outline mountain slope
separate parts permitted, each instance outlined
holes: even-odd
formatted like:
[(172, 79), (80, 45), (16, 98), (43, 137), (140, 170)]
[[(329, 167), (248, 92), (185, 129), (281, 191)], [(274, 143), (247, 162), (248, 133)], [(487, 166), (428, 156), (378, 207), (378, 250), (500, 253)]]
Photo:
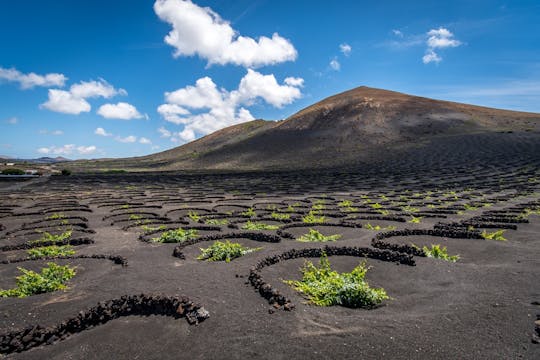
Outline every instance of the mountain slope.
[(390, 91), (365, 87), (355, 89), (330, 97), (304, 109), (285, 120), (278, 122), (255, 121), (226, 128), (188, 144), (163, 152), (143, 157), (103, 162), (96, 161), (92, 167), (157, 168), (166, 170), (195, 169), (247, 170), (311, 168), (345, 166), (386, 157), (390, 154), (432, 144), (440, 139), (452, 138), (456, 139), (477, 134), (494, 134), (511, 132), (527, 132), (535, 135), (540, 129), (540, 114), (509, 111), (424, 98)]

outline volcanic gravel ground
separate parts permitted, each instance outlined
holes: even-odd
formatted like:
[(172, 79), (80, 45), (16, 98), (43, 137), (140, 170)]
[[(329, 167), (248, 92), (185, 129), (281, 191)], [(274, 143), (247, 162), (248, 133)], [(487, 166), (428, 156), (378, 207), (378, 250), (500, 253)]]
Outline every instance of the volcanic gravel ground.
[[(20, 267), (36, 270), (51, 261), (76, 267), (77, 275), (69, 281), (67, 290), (21, 298), (0, 298), (0, 353), (15, 359), (115, 359), (119, 358), (164, 359), (190, 358), (242, 359), (251, 358), (284, 359), (296, 358), (397, 359), (425, 358), (496, 359), (540, 359), (540, 344), (535, 343), (535, 322), (540, 311), (540, 215), (540, 177), (538, 154), (517, 156), (510, 154), (488, 165), (474, 160), (444, 166), (428, 155), (415, 164), (391, 163), (380, 167), (317, 173), (178, 174), (170, 173), (76, 175), (2, 186), (0, 246), (29, 244), (47, 232), (58, 235), (72, 229), (70, 240), (82, 237), (92, 240), (73, 247), (77, 255), (121, 256), (127, 260), (127, 267), (106, 259), (62, 259), (32, 260), (0, 265), (0, 288), (13, 287)], [(342, 255), (328, 257), (337, 271), (349, 271), (364, 260), (371, 267), (366, 278), (372, 286), (383, 287), (392, 298), (373, 310), (313, 306), (281, 280), (301, 278), (299, 269), (307, 259), (318, 263), (318, 258), (288, 258), (257, 270), (259, 275), (294, 307), (262, 296), (248, 280), (251, 269), (264, 260), (291, 250), (331, 247), (389, 248), (412, 249), (411, 244), (421, 247), (438, 243), (462, 258), (456, 263), (413, 255), (414, 265)], [(37, 325), (52, 329), (107, 300), (120, 299), (146, 299), (145, 307), (113, 309), (110, 317), (39, 343), (28, 329)], [(218, 237), (261, 249), (227, 263), (196, 260), (201, 247), (207, 247)], [(199, 229), (200, 238), (185, 244), (152, 242), (165, 228)], [(341, 234), (343, 238), (327, 243), (295, 240), (313, 228), (326, 235)], [(242, 230), (242, 225), (248, 221), (279, 225), (279, 230)], [(0, 251), (0, 260), (27, 259), (25, 249)], [(486, 240), (480, 234), (504, 229), (506, 241)], [(187, 313), (176, 309), (179, 295), (187, 296)], [(310, 212), (322, 221), (306, 225), (305, 218)], [(11, 340), (20, 331), (27, 336)], [(366, 229), (368, 223), (381, 229)], [(417, 229), (432, 232), (416, 234)], [(385, 250), (403, 257), (409, 255)], [(210, 223), (219, 219), (228, 223)]]

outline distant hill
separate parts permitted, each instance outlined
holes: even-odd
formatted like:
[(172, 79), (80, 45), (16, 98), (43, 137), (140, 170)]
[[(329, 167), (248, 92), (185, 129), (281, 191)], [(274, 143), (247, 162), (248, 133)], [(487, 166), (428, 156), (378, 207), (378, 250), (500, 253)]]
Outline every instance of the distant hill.
[(67, 162), (72, 160), (59, 156), (54, 158), (48, 157), (42, 157), (34, 159), (25, 159), (13, 158), (5, 156), (0, 156), (0, 160), (1, 159), (8, 161), (17, 163), (18, 162), (23, 162), (39, 164), (52, 164), (62, 162)]
[(276, 169), (280, 170), (351, 166), (357, 163), (374, 161), (421, 147), (428, 147), (442, 141), (456, 140), (480, 134), (506, 134), (511, 132), (540, 134), (540, 114), (502, 110), (426, 98), (385, 90), (363, 87), (355, 89), (332, 96), (302, 110), (283, 121), (278, 122), (257, 120), (229, 127), (182, 146), (148, 156), (113, 160), (97, 160), (71, 163), (75, 167), (104, 169), (111, 168), (142, 170), (263, 170)]

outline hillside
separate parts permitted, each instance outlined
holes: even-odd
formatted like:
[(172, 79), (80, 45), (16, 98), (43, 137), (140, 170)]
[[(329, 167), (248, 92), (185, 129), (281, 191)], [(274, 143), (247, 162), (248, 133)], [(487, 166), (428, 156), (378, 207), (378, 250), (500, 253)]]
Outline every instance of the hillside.
[(424, 146), (426, 150), (440, 142), (452, 146), (449, 142), (456, 141), (456, 147), (464, 138), (488, 134), (495, 138), (493, 146), (497, 147), (497, 139), (504, 141), (509, 139), (508, 133), (525, 133), (530, 137), (536, 138), (540, 129), (540, 114), (502, 110), (426, 98), (390, 91), (365, 87), (361, 87), (332, 96), (302, 110), (283, 121), (275, 122), (258, 120), (226, 128), (185, 145), (149, 156), (114, 160), (98, 160), (73, 164), (88, 169), (118, 168), (140, 170), (150, 169), (159, 170), (280, 170), (351, 166), (359, 163), (376, 161)]

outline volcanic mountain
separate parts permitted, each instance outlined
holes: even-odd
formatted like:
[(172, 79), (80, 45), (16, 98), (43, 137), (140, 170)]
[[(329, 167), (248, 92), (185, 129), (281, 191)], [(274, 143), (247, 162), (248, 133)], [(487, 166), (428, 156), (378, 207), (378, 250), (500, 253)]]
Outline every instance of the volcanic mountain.
[[(439, 147), (438, 151), (452, 151), (452, 146), (459, 148), (463, 142), (497, 148), (509, 141), (513, 143), (525, 137), (536, 147), (540, 142), (540, 114), (502, 110), (426, 98), (390, 91), (365, 87), (359, 87), (325, 99), (304, 109), (282, 121), (271, 121), (257, 120), (229, 127), (182, 146), (148, 156), (113, 160), (95, 160), (84, 164), (86, 168), (105, 168), (173, 170), (281, 170), (352, 166), (356, 164), (377, 161), (384, 158), (399, 156), (420, 149), (427, 151), (444, 143), (444, 149)], [(516, 138), (516, 134), (524, 135)]]

